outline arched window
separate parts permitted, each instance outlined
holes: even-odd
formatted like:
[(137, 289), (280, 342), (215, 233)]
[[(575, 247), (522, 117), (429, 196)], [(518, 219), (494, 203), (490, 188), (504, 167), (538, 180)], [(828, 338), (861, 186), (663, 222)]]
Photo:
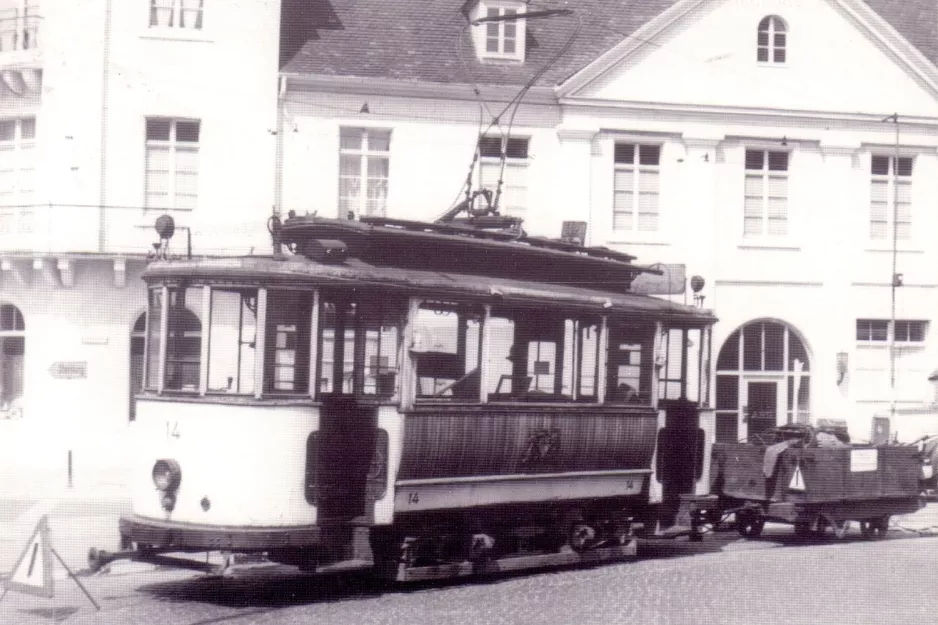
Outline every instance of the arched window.
[(787, 26), (780, 17), (774, 15), (763, 18), (758, 25), (757, 61), (765, 63), (786, 63)]
[(0, 309), (0, 419), (7, 419), (22, 416), (21, 400), (23, 395), (24, 361), (25, 351), (25, 324), (23, 316), (17, 307), (9, 304), (1, 304)]
[(145, 349), (146, 313), (141, 313), (135, 322), (132, 329), (130, 339), (130, 372), (129, 395), (129, 411), (128, 416), (130, 421), (135, 420), (135, 395), (143, 389), (143, 376)]
[(760, 432), (780, 424), (796, 422), (808, 423), (810, 415), (810, 367), (806, 347), (796, 332), (786, 324), (774, 321), (753, 321), (734, 331), (726, 340), (720, 350), (717, 362), (716, 398), (717, 420), (717, 440), (721, 442), (734, 442), (745, 435), (751, 439)]

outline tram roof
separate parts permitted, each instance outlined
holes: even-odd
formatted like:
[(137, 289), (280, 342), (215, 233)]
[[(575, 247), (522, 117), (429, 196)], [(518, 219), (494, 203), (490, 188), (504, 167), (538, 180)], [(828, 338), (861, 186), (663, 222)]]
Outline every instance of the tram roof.
[(143, 277), (149, 283), (165, 281), (172, 283), (191, 281), (221, 284), (237, 284), (267, 286), (373, 287), (384, 290), (436, 297), (466, 298), (495, 303), (546, 305), (599, 312), (628, 312), (657, 318), (668, 317), (673, 321), (682, 320), (698, 325), (707, 325), (717, 320), (711, 311), (668, 301), (650, 296), (604, 289), (599, 285), (545, 283), (504, 278), (370, 265), (358, 259), (348, 259), (342, 264), (324, 264), (298, 256), (289, 256), (283, 260), (261, 256), (160, 260), (148, 265)]

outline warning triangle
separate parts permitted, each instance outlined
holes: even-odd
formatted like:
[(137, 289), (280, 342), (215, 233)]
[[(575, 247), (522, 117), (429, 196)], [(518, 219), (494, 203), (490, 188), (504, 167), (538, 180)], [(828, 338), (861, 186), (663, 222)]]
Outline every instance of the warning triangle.
[(53, 571), (53, 565), (47, 517), (43, 516), (39, 521), (28, 544), (17, 561), (9, 578), (3, 580), (6, 589), (51, 598), (54, 592)]
[(805, 490), (805, 486), (800, 468), (800, 465), (796, 465), (795, 470), (788, 486), (789, 490), (804, 492)]

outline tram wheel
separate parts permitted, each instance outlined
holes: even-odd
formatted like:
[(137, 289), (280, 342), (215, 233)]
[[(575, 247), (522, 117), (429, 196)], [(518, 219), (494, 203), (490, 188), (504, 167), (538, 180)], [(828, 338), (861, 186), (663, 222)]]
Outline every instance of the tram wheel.
[(872, 540), (884, 538), (888, 529), (890, 517), (887, 515), (882, 517), (860, 520), (860, 526), (861, 534), (865, 539)]
[(595, 542), (596, 536), (596, 531), (588, 525), (584, 523), (574, 523), (571, 527), (568, 536), (569, 545), (575, 552), (580, 553), (584, 552), (591, 548)]
[(736, 513), (736, 527), (739, 534), (746, 538), (754, 538), (759, 536), (763, 529), (765, 521), (760, 513), (752, 510), (742, 510)]

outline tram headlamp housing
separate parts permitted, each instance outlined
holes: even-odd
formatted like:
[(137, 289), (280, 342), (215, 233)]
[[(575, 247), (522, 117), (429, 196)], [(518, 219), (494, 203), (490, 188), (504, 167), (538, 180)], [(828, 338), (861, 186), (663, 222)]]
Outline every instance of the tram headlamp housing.
[(154, 485), (160, 491), (169, 493), (175, 491), (178, 487), (181, 481), (181, 470), (179, 464), (175, 460), (169, 459), (159, 459), (154, 465), (151, 473)]

